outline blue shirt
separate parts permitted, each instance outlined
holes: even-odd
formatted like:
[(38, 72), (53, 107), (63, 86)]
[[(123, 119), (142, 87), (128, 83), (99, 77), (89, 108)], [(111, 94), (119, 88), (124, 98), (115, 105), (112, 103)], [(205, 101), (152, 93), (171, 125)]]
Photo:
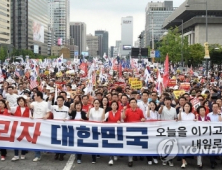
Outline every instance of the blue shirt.
[(215, 114), (212, 112), (211, 112), (206, 116), (210, 117), (211, 122), (219, 122), (219, 115), (217, 113)]

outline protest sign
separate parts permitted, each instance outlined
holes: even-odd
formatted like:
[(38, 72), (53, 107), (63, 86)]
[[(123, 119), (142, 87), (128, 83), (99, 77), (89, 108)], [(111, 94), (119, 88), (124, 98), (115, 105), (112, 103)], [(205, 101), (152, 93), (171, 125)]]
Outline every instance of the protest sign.
[(131, 81), (131, 88), (134, 89), (141, 89), (143, 85), (142, 86), (142, 81)]

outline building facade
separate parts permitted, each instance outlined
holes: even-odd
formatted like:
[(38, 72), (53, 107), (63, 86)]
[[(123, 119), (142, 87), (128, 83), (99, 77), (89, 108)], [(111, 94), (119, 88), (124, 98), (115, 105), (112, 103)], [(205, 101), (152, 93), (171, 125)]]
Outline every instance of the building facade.
[(88, 34), (90, 35), (87, 35), (87, 44), (88, 48), (89, 56), (93, 57), (98, 56), (99, 52), (99, 40), (98, 36), (93, 36), (92, 34)]
[(86, 50), (86, 24), (82, 22), (70, 22), (70, 38), (73, 39), (74, 39), (74, 45), (78, 46), (79, 47), (78, 52), (79, 56), (81, 53), (81, 52), (85, 52)]
[(108, 55), (109, 45), (109, 33), (107, 31), (103, 30), (96, 30), (95, 32), (95, 36), (98, 36), (99, 42), (99, 53), (98, 53), (100, 57), (104, 57), (103, 56), (105, 52), (107, 56)]
[(47, 56), (48, 54), (48, 24), (49, 20), (48, 15), (48, 9), (47, 4), (48, 6), (47, 0), (29, 0), (17, 1), (11, 0), (11, 42), (16, 49), (27, 49), (31, 50), (35, 53), (36, 53)]
[(145, 32), (144, 41), (146, 47), (150, 46), (152, 49), (152, 44), (153, 46), (154, 42), (159, 41), (164, 32), (167, 30), (163, 29), (163, 24), (165, 20), (175, 9), (173, 6), (173, 1), (165, 1), (163, 2), (149, 2), (145, 10), (146, 16)]
[(133, 45), (133, 18), (132, 16), (128, 16), (126, 17), (122, 17), (121, 20), (121, 43), (119, 51), (120, 49), (120, 55), (123, 56), (129, 55), (130, 52)]
[(70, 29), (69, 25), (70, 21), (70, 0), (48, 0), (48, 9), (49, 23), (51, 27), (53, 30), (54, 35), (51, 36), (55, 36), (58, 41), (59, 38), (62, 42), (61, 45), (65, 44), (69, 44), (70, 34)]
[(4, 0), (0, 0), (0, 44), (10, 44), (11, 42), (11, 27), (10, 22), (11, 24), (11, 19), (10, 17), (11, 15), (10, 10), (11, 12), (10, 5), (10, 1)]
[[(182, 27), (183, 29), (184, 37), (188, 37), (188, 42), (190, 45), (194, 44), (199, 43), (203, 45), (208, 40), (209, 45), (210, 44), (218, 44), (222, 45), (222, 36), (221, 32), (222, 28), (222, 1), (214, 0), (208, 0), (207, 3), (207, 11), (208, 15), (207, 19), (209, 20), (207, 22), (208, 28), (206, 32), (206, 4), (201, 0), (187, 0), (179, 7), (167, 18), (166, 19), (163, 25), (164, 28), (167, 29), (178, 26), (180, 33), (182, 33)], [(182, 22), (175, 22), (177, 21), (183, 21), (183, 28), (182, 26)]]

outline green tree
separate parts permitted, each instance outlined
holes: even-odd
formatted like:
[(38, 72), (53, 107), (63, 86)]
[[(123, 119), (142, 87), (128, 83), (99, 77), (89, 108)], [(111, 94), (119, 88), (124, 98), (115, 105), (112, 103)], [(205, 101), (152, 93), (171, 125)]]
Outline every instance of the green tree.
[(4, 47), (0, 47), (0, 60), (3, 61), (4, 61), (7, 55), (5, 55), (5, 51)]
[(185, 58), (185, 62), (189, 65), (197, 66), (198, 64), (202, 63), (202, 62), (204, 58), (204, 47), (200, 44), (192, 44), (194, 45), (190, 45), (189, 48), (189, 55)]
[[(164, 36), (162, 40), (159, 45), (160, 45), (159, 48), (161, 55), (161, 59), (159, 60), (164, 61), (165, 59), (165, 57), (168, 53), (169, 59), (170, 61), (174, 63), (181, 62), (182, 52), (183, 52), (183, 58), (185, 59), (188, 54), (189, 54), (188, 51), (189, 50), (188, 45), (188, 38), (186, 37), (184, 37), (183, 41), (183, 45), (182, 44), (182, 38), (180, 35), (178, 28), (176, 27), (177, 28), (172, 28), (168, 30), (168, 34)], [(182, 46), (183, 47), (183, 51), (182, 48)]]

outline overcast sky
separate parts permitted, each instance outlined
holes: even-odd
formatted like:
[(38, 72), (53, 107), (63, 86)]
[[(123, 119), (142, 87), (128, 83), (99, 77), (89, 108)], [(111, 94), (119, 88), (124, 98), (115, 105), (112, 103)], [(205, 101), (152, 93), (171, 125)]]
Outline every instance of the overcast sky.
[[(134, 41), (136, 41), (139, 35), (145, 28), (145, 9), (147, 5), (152, 0), (70, 0), (70, 22), (85, 22), (87, 29), (87, 34), (92, 33), (94, 36), (95, 30), (105, 30), (109, 32), (109, 46), (115, 46), (115, 41), (121, 39), (121, 17), (129, 16), (133, 16), (134, 20)], [(182, 4), (186, 0), (173, 0), (175, 8)], [(153, 2), (162, 1), (164, 0), (156, 0), (158, 1), (153, 0)]]

